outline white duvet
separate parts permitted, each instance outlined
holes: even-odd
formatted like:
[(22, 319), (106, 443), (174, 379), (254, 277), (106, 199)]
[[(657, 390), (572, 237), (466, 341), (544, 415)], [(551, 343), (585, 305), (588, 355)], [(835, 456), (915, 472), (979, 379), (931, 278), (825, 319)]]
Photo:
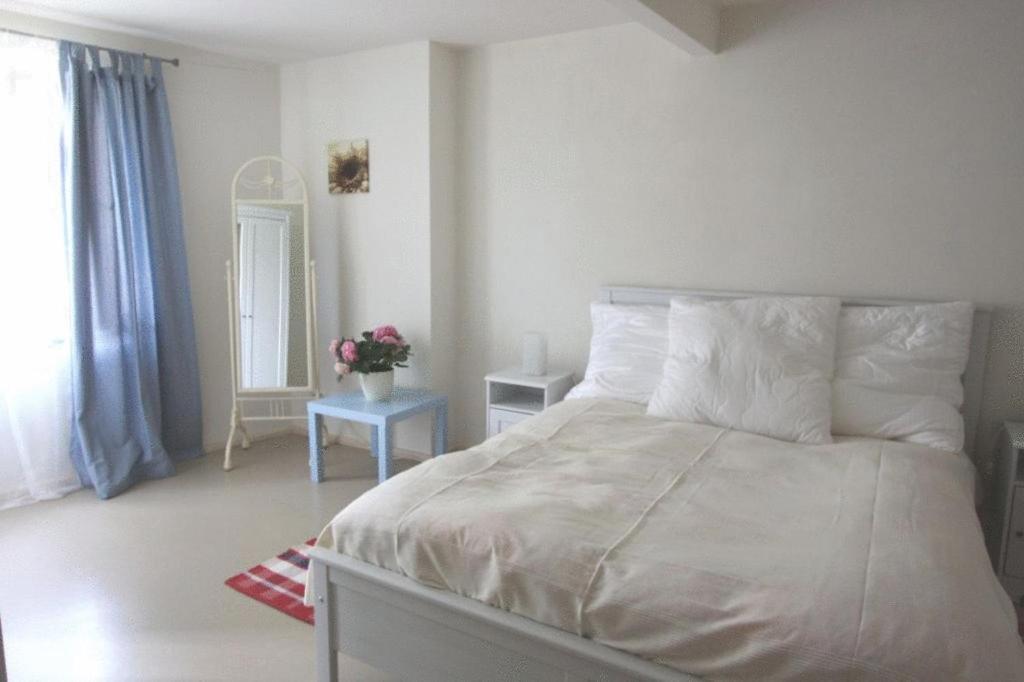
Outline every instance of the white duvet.
[(1011, 604), (991, 572), (973, 505), (973, 467), (965, 457), (907, 443), (849, 438), (827, 445), (800, 445), (714, 427), (649, 418), (640, 406), (617, 401), (577, 400), (562, 403), (475, 448), (426, 462), (376, 487), (343, 510), (321, 534), (318, 544), (410, 577), (574, 633), (688, 673), (716, 679), (811, 679), (1024, 680), (1024, 654)]

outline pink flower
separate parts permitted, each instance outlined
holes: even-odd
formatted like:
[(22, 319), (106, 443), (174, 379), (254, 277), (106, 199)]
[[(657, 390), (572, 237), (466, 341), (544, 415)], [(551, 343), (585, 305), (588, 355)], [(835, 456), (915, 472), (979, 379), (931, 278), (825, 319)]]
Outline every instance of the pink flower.
[(380, 341), (381, 343), (389, 345), (400, 345), (400, 340), (392, 336), (388, 335), (381, 338)]
[(337, 362), (334, 366), (335, 371), (338, 375), (343, 376), (347, 375), (351, 372), (351, 368), (346, 364), (341, 362)]
[(353, 340), (345, 340), (341, 345), (340, 349), (342, 360), (347, 363), (352, 363), (358, 361), (359, 358), (356, 345)]
[(384, 337), (391, 337), (396, 339), (400, 339), (400, 334), (394, 326), (390, 325), (381, 325), (374, 329), (372, 335), (373, 340), (379, 342), (383, 342)]
[(329, 347), (329, 351), (333, 356), (337, 357), (341, 344), (341, 340), (335, 339), (330, 342)]

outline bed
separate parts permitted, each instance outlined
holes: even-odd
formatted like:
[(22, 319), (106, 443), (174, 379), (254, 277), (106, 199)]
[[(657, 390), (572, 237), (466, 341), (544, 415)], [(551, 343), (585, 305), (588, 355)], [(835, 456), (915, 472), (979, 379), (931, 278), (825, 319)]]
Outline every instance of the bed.
[[(1011, 606), (989, 567), (973, 504), (974, 470), (968, 458), (919, 445), (866, 438), (840, 438), (830, 445), (801, 445), (718, 427), (656, 419), (635, 405), (613, 400), (574, 400), (561, 403), (468, 451), (446, 455), (387, 481), (344, 509), (323, 532), (311, 554), (310, 597), (315, 607), (319, 678), (336, 679), (338, 650), (406, 679), (428, 680), (807, 679), (1024, 679), (1024, 658)], [(972, 443), (981, 388), (988, 315), (977, 313), (971, 358), (965, 378), (965, 427)], [(748, 295), (608, 288), (601, 295), (609, 303), (666, 303), (672, 296), (735, 297)]]

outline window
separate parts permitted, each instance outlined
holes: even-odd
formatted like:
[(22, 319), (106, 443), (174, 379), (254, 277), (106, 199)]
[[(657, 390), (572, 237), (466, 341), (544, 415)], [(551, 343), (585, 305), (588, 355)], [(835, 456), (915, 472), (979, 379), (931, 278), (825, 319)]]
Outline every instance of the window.
[(57, 496), (79, 486), (68, 455), (71, 418), (68, 333), (69, 327), (69, 293), (61, 198), (60, 147), (62, 109), (56, 44), (50, 41), (0, 33), (0, 319), (4, 320), (0, 332), (0, 508)]

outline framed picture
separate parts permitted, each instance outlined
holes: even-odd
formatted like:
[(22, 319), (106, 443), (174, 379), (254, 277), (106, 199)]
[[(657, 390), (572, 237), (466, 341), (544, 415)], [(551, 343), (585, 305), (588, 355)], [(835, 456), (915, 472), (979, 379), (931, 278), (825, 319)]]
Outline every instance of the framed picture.
[(330, 194), (365, 193), (369, 191), (369, 172), (368, 139), (353, 139), (333, 142), (328, 145), (328, 186)]

